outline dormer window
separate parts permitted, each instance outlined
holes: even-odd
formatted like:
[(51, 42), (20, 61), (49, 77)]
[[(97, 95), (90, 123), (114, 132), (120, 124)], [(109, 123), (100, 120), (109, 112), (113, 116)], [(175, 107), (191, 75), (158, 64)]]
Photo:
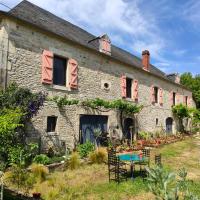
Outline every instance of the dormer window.
[(106, 34), (102, 36), (99, 38), (99, 51), (106, 54), (111, 55), (111, 42), (108, 36)]

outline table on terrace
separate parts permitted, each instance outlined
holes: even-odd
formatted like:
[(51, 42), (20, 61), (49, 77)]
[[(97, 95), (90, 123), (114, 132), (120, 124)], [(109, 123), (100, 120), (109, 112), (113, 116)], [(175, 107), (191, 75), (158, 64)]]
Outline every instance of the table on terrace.
[(128, 153), (124, 154), (118, 155), (120, 160), (123, 161), (132, 163), (131, 164), (131, 177), (133, 180), (133, 174), (134, 164), (136, 163), (145, 162), (149, 159), (146, 157), (142, 156), (142, 157), (136, 154), (132, 153)]

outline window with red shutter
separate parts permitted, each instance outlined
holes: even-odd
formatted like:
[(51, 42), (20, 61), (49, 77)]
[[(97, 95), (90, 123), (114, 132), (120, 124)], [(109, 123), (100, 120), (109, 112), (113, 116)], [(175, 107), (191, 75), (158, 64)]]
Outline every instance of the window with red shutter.
[(42, 83), (47, 84), (52, 84), (53, 76), (53, 54), (52, 52), (47, 50), (43, 50), (42, 59)]
[(62, 86), (66, 86), (66, 80), (67, 64), (67, 59), (62, 57), (56, 56), (54, 56), (53, 63), (53, 84)]

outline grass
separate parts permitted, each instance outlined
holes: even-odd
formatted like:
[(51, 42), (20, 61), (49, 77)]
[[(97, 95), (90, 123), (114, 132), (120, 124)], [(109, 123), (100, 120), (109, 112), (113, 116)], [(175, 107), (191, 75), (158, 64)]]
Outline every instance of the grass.
[[(111, 183), (108, 182), (108, 178), (107, 165), (103, 164), (94, 164), (92, 165), (83, 165), (77, 169), (72, 170), (58, 171), (49, 174), (46, 180), (41, 183), (35, 184), (33, 191), (41, 192), (43, 200), (74, 200), (72, 199), (81, 200), (150, 200), (154, 199), (153, 195), (148, 191), (146, 182), (142, 178), (138, 177), (133, 180), (135, 181), (130, 180), (120, 183), (119, 185), (113, 182)], [(190, 184), (190, 188), (192, 192), (200, 197), (200, 172), (199, 151), (199, 146), (200, 140), (196, 138), (189, 138), (183, 141), (172, 144), (167, 145), (163, 147), (152, 151), (151, 166), (154, 162), (153, 158), (155, 153), (161, 153), (162, 155), (163, 163), (165, 167), (170, 170), (177, 170), (182, 167), (186, 168), (188, 172), (188, 176)]]

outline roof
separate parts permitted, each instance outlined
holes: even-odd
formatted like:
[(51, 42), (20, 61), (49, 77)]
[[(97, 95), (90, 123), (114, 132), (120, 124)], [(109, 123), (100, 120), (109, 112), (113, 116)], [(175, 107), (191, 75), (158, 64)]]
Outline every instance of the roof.
[[(77, 43), (91, 49), (96, 50), (99, 54), (99, 48), (96, 43), (88, 42), (98, 37), (91, 34), (77, 26), (63, 19), (58, 17), (51, 13), (25, 0), (24, 0), (16, 6), (6, 14), (23, 21), (38, 27), (39, 28), (50, 32), (69, 40)], [(122, 49), (113, 45), (111, 47), (111, 57), (114, 59), (122, 62), (136, 68), (142, 69), (143, 67), (141, 59)], [(154, 66), (150, 64), (150, 73), (160, 77), (171, 82), (173, 82), (167, 78), (166, 74)]]

